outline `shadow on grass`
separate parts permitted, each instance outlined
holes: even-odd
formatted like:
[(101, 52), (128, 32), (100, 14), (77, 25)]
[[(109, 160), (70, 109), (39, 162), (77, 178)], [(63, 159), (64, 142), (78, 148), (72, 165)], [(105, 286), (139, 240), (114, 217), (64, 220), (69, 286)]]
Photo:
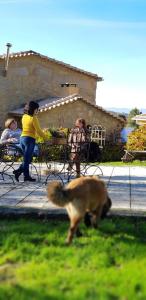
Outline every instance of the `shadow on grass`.
[[(45, 219), (38, 220), (34, 219), (22, 218), (17, 217), (16, 219), (0, 219), (0, 245), (2, 245), (8, 238), (11, 245), (11, 242), (15, 244), (15, 239), (18, 243), (24, 242), (28, 242), (34, 245), (41, 246), (42, 244), (48, 246), (56, 246), (65, 247), (65, 241), (67, 233), (69, 226), (69, 221), (67, 218), (59, 220)], [(109, 237), (113, 237), (117, 242), (121, 240), (127, 243), (135, 243), (135, 241), (140, 244), (146, 243), (146, 225), (145, 218), (135, 217), (129, 217), (113, 216), (111, 219), (111, 217), (101, 221), (98, 230), (88, 228), (88, 230), (83, 223), (79, 225), (83, 234), (83, 237), (88, 238), (84, 241), (85, 245), (91, 242), (90, 239), (92, 235), (94, 236), (99, 235), (105, 238)], [(75, 238), (79, 241), (82, 240), (82, 236), (81, 238)]]
[(132, 216), (134, 217), (128, 217), (114, 216), (114, 217), (107, 219), (100, 223), (99, 229), (102, 235), (107, 236), (112, 235), (117, 241), (122, 239), (122, 240), (126, 242), (131, 243), (136, 241), (141, 244), (146, 243), (146, 225), (145, 218), (143, 217), (138, 217)]

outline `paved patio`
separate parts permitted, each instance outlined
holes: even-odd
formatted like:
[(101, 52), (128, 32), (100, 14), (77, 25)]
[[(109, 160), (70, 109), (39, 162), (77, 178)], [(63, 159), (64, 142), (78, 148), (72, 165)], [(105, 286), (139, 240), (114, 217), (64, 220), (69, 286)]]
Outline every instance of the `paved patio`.
[[(107, 185), (108, 191), (113, 203), (112, 208), (112, 213), (124, 214), (127, 213), (131, 215), (135, 215), (140, 214), (145, 215), (146, 209), (146, 167), (130, 167), (126, 166), (120, 167), (108, 167), (100, 165), (104, 176), (101, 176), (105, 181)], [(41, 181), (33, 183), (23, 182), (23, 178), (20, 178), (20, 182), (14, 184), (10, 176), (5, 176), (4, 181), (0, 174), (0, 212), (1, 214), (17, 212), (18, 213), (25, 213), (32, 212), (30, 213), (59, 214), (65, 214), (65, 209), (59, 209), (51, 204), (47, 199), (46, 194), (46, 186), (44, 183), (45, 178), (42, 175)], [(54, 176), (50, 176), (50, 180), (56, 179)]]

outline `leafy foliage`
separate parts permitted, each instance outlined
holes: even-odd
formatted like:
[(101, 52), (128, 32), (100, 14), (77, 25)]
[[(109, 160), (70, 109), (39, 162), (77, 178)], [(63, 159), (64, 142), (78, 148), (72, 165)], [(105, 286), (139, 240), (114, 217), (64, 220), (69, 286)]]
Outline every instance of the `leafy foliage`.
[[(45, 134), (48, 140), (50, 140), (52, 137), (51, 131), (49, 129), (45, 128), (44, 130), (43, 128), (43, 131)], [(44, 138), (39, 136), (37, 136), (36, 141), (36, 143), (43, 143), (44, 142)]]
[(129, 134), (126, 146), (127, 150), (144, 150), (146, 147), (146, 125), (142, 125), (144, 126), (141, 126), (137, 129)]
[(141, 113), (139, 109), (137, 108), (132, 109), (130, 112), (129, 112), (127, 124), (128, 127), (132, 127), (137, 128), (137, 125), (135, 121), (131, 119), (133, 118), (133, 117), (140, 114)]
[[(67, 137), (68, 133), (68, 128), (64, 128), (60, 127), (59, 129), (55, 128), (44, 128), (43, 130), (45, 134), (49, 141), (52, 137), (60, 138), (64, 138)], [(41, 137), (37, 137), (36, 142), (39, 143), (43, 143), (44, 141), (45, 140)]]
[(67, 137), (68, 133), (68, 128), (59, 127), (61, 128), (58, 129), (54, 128), (50, 128), (49, 130), (51, 133), (53, 137), (62, 138), (63, 136), (63, 138)]
[(124, 146), (126, 145), (122, 144), (108, 144), (106, 145), (105, 145), (102, 151), (102, 155), (101, 160), (102, 162), (119, 161), (121, 160), (121, 158), (124, 154)]

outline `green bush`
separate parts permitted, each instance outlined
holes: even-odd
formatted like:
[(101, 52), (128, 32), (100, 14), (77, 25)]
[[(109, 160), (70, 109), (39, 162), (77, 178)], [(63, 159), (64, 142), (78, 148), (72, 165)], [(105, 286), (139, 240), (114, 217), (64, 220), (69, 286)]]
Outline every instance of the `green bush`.
[(102, 151), (102, 159), (101, 157), (102, 162), (116, 161), (120, 161), (122, 156), (124, 155), (125, 144), (121, 143), (123, 144), (109, 144), (105, 145)]
[(146, 125), (142, 125), (144, 126), (141, 126), (137, 129), (129, 134), (128, 139), (126, 146), (127, 150), (144, 150), (146, 147)]
[(55, 161), (61, 161), (63, 162), (68, 159), (69, 155), (69, 148), (65, 148), (64, 145), (49, 145), (49, 147), (46, 145), (44, 143), (40, 149), (40, 154), (36, 161), (44, 162)]

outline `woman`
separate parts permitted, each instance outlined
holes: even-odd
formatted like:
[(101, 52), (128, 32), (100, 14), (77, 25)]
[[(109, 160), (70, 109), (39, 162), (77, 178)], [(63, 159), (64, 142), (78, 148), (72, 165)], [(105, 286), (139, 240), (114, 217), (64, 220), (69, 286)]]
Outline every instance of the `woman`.
[(68, 170), (71, 170), (73, 166), (74, 162), (76, 166), (76, 168), (77, 177), (80, 177), (80, 159), (82, 154), (85, 155), (87, 154), (87, 143), (90, 139), (89, 134), (89, 132), (86, 127), (86, 123), (84, 119), (80, 118), (78, 119), (77, 119), (75, 123), (75, 127), (72, 129), (69, 135), (68, 142), (71, 147), (71, 153), (70, 157), (71, 161), (69, 164)]
[(0, 140), (0, 144), (2, 144), (6, 145), (7, 153), (7, 155), (14, 156), (14, 155), (18, 155), (22, 152), (20, 144), (21, 129), (19, 128), (17, 128), (17, 121), (15, 119), (11, 118), (10, 118), (5, 121), (5, 128), (2, 133), (1, 136)]
[(20, 140), (20, 144), (23, 152), (23, 162), (17, 170), (13, 171), (16, 180), (19, 181), (19, 177), (23, 172), (24, 176), (24, 181), (29, 181), (33, 182), (36, 180), (30, 176), (29, 171), (29, 164), (31, 163), (35, 145), (36, 134), (42, 137), (46, 140), (47, 140), (47, 138), (43, 131), (41, 130), (37, 116), (36, 116), (38, 112), (39, 106), (39, 104), (33, 101), (30, 101), (30, 102), (26, 104), (24, 110), (24, 114), (22, 118), (22, 132)]
[(5, 121), (5, 128), (2, 133), (1, 135), (1, 139), (0, 140), (2, 144), (12, 143), (19, 144), (20, 142), (21, 129), (17, 128), (17, 121), (15, 119), (11, 118), (10, 118)]

